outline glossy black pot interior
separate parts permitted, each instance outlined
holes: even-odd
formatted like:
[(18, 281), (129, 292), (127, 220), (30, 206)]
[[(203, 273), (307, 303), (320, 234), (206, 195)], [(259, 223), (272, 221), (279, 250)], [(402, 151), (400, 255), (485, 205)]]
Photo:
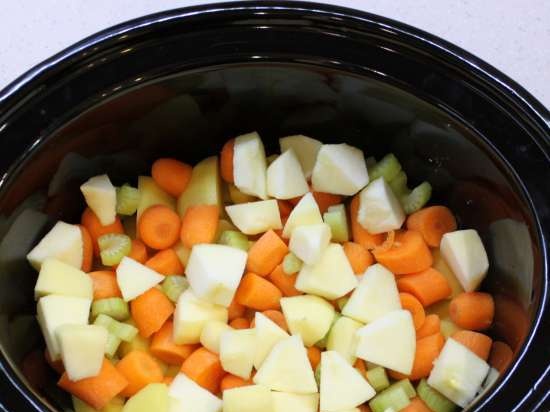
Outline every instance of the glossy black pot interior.
[(497, 313), (492, 335), (514, 347), (515, 362), (489, 393), (470, 408), (477, 411), (547, 410), (550, 352), (548, 280), (548, 237), (550, 233), (549, 113), (515, 83), (471, 55), (425, 33), (386, 19), (349, 10), (311, 3), (237, 3), (180, 10), (147, 17), (93, 36), (28, 73), (0, 94), (0, 240), (0, 403), (9, 411), (64, 410), (69, 398), (55, 390), (53, 373), (46, 388), (34, 388), (22, 374), (23, 357), (42, 344), (34, 319), (35, 307), (32, 291), (36, 275), (23, 258), (33, 243), (56, 218), (77, 223), (83, 204), (77, 186), (91, 175), (106, 172), (118, 183), (135, 182), (137, 174), (148, 173), (151, 160), (164, 155), (193, 162), (218, 151), (225, 140), (240, 133), (258, 129), (270, 152), (277, 150), (277, 137), (301, 132), (327, 142), (347, 142), (364, 149), (367, 155), (397, 154), (413, 182), (428, 179), (435, 187), (434, 202), (446, 203), (455, 211), (462, 227), (474, 227), (481, 233), (491, 257), (490, 274), (483, 287), (496, 295)]

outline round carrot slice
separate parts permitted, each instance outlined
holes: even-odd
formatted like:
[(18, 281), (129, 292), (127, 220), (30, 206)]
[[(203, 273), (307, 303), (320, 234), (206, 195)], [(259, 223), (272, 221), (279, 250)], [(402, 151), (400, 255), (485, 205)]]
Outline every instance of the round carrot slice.
[(178, 215), (173, 210), (166, 206), (162, 205), (155, 205), (145, 210), (141, 216), (138, 225), (138, 229), (141, 240), (148, 246), (154, 249), (166, 249), (171, 247), (179, 240), (181, 221)]

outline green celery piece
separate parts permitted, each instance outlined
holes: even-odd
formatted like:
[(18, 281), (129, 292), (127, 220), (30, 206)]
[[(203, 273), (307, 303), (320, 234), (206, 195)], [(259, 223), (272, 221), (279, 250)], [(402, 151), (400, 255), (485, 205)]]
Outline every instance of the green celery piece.
[(122, 299), (118, 297), (114, 297), (110, 298), (106, 298), (97, 300), (93, 302), (91, 308), (91, 312), (92, 318), (96, 318), (98, 315), (103, 314), (120, 321), (127, 320), (130, 316), (130, 314), (128, 305), (129, 304)]
[(403, 209), (406, 214), (410, 214), (415, 212), (423, 207), (429, 200), (431, 196), (432, 192), (432, 185), (428, 182), (423, 182), (412, 190), (409, 194), (404, 195), (400, 197), (400, 199)]
[(379, 366), (366, 372), (366, 377), (370, 385), (374, 388), (377, 393), (389, 387), (390, 383), (385, 370), (383, 367)]
[(388, 183), (400, 172), (402, 168), (400, 163), (398, 159), (391, 153), (385, 156), (378, 162), (368, 170), (369, 178), (370, 181), (373, 181), (382, 176)]
[(177, 276), (173, 275), (171, 276), (167, 276), (165, 280), (162, 283), (162, 290), (167, 297), (173, 302), (176, 303), (179, 297), (183, 292), (189, 288), (189, 283), (187, 279), (183, 276)]
[(140, 194), (137, 188), (135, 188), (125, 183), (124, 185), (116, 189), (116, 210), (118, 214), (131, 216), (136, 213), (138, 206), (140, 198)]
[(120, 322), (104, 314), (100, 314), (95, 320), (93, 324), (98, 325), (105, 327), (109, 332), (109, 333), (122, 340), (128, 342), (132, 341), (136, 336), (138, 332), (137, 328), (127, 323)]
[(121, 339), (111, 333), (109, 333), (105, 347), (105, 354), (110, 358), (111, 358), (115, 355), (118, 348), (121, 342)]
[(334, 205), (328, 208), (327, 212), (324, 213), (323, 218), (324, 222), (330, 226), (331, 230), (332, 237), (332, 241), (340, 243), (347, 242), (349, 239), (349, 231), (345, 206), (342, 204)]
[(249, 248), (248, 237), (244, 234), (238, 231), (230, 230), (226, 230), (220, 235), (219, 243), (225, 245), (240, 249), (247, 252)]
[(402, 169), (389, 183), (390, 187), (397, 198), (399, 198), (404, 195), (411, 193), (407, 185), (407, 175)]
[(101, 236), (98, 238), (98, 242), (100, 253), (102, 263), (107, 266), (113, 266), (119, 264), (123, 257), (130, 254), (132, 245), (131, 240), (127, 235), (121, 234), (110, 233)]
[(286, 275), (290, 276), (300, 271), (302, 267), (303, 263), (296, 255), (291, 252), (284, 257), (282, 267), (283, 271)]
[(428, 385), (425, 379), (422, 379), (419, 383), (416, 390), (419, 396), (433, 412), (452, 412), (456, 410), (456, 406), (453, 402), (448, 399), (443, 395)]
[(405, 391), (407, 395), (409, 398), (413, 398), (416, 396), (416, 392), (414, 388), (409, 379), (402, 379), (392, 384), (391, 387), (402, 387)]
[(402, 387), (393, 387), (395, 388), (390, 387), (382, 391), (369, 401), (369, 405), (372, 411), (373, 412), (386, 412), (388, 409), (398, 411), (408, 406), (411, 401)]

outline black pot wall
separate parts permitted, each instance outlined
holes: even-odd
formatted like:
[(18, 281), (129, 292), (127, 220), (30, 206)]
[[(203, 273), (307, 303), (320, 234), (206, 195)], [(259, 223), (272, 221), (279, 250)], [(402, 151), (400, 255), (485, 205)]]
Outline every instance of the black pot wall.
[(491, 255), (491, 271), (483, 286), (496, 296), (497, 316), (492, 335), (509, 343), (516, 352), (515, 362), (489, 393), (470, 408), (477, 411), (548, 410), (550, 347), (548, 312), (548, 265), (550, 149), (548, 112), (514, 82), (465, 52), (427, 34), (398, 23), (364, 13), (310, 3), (229, 3), (181, 10), (149, 16), (97, 34), (32, 70), (0, 94), (0, 216), (0, 402), (8, 411), (63, 410), (69, 399), (55, 389), (54, 376), (47, 372), (48, 386), (34, 387), (22, 374), (27, 354), (43, 346), (34, 320), (35, 308), (32, 291), (36, 275), (23, 259), (30, 247), (55, 219), (77, 222), (83, 205), (77, 186), (93, 174), (108, 172), (116, 183), (135, 182), (138, 173), (147, 173), (152, 159), (167, 155), (193, 162), (219, 151), (225, 139), (257, 129), (272, 152), (277, 149), (277, 137), (301, 132), (330, 143), (344, 141), (364, 149), (368, 156), (395, 152), (414, 183), (428, 178), (435, 186), (434, 201), (448, 204), (457, 214), (461, 227), (474, 227), (480, 232)]

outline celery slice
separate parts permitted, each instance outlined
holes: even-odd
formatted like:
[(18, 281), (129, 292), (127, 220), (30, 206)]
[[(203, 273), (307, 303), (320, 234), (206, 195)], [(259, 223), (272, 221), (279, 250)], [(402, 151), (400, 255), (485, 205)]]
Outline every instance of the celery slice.
[(123, 257), (128, 255), (131, 251), (131, 240), (127, 235), (121, 234), (110, 233), (99, 237), (98, 242), (102, 263), (107, 266), (112, 266), (117, 265), (121, 261)]
[(115, 354), (121, 342), (121, 339), (111, 333), (109, 333), (107, 339), (107, 341), (105, 347), (105, 353), (108, 357), (112, 358)]
[(375, 389), (376, 392), (380, 392), (390, 386), (390, 383), (385, 370), (383, 367), (379, 366), (366, 372), (366, 377), (371, 386)]
[(285, 274), (290, 276), (296, 273), (301, 270), (303, 263), (296, 255), (292, 253), (288, 253), (284, 258), (283, 260), (283, 264), (282, 269)]
[(409, 193), (410, 193), (407, 184), (407, 175), (402, 169), (389, 183), (390, 186), (393, 192), (398, 198)]
[(396, 382), (391, 385), (391, 387), (402, 387), (409, 398), (413, 398), (416, 396), (416, 392), (414, 388), (409, 379), (403, 379), (401, 380)]
[(124, 185), (116, 189), (116, 210), (118, 214), (131, 216), (136, 213), (138, 206), (140, 198), (140, 194), (137, 188), (135, 188), (125, 183)]
[(368, 170), (369, 178), (370, 181), (373, 181), (382, 176), (383, 176), (386, 182), (390, 182), (400, 172), (402, 168), (400, 163), (396, 157), (391, 153), (385, 156), (378, 162)]
[(96, 318), (98, 315), (103, 314), (120, 321), (127, 320), (130, 316), (130, 314), (128, 305), (129, 304), (122, 299), (117, 297), (110, 298), (100, 299), (93, 302), (91, 308), (91, 312), (92, 318)]
[(374, 397), (369, 403), (372, 412), (384, 412), (388, 410), (388, 409), (398, 411), (408, 406), (410, 402), (410, 400), (405, 391), (401, 386), (395, 387), (390, 387), (384, 390)]
[(131, 325), (126, 323), (120, 322), (104, 314), (100, 314), (95, 320), (93, 324), (98, 325), (105, 327), (109, 332), (109, 333), (122, 340), (128, 342), (132, 341), (136, 336), (138, 332), (137, 328)]
[(404, 195), (400, 197), (400, 199), (403, 209), (406, 214), (410, 214), (415, 212), (423, 207), (429, 200), (432, 192), (432, 188), (429, 182), (423, 182), (412, 190), (409, 194)]
[(232, 230), (225, 230), (221, 235), (218, 243), (240, 249), (247, 252), (249, 248), (248, 237), (242, 233), (238, 231)]
[(430, 409), (434, 412), (451, 412), (456, 409), (456, 405), (451, 401), (434, 389), (430, 387), (427, 383), (425, 379), (422, 379), (418, 385), (417, 388), (418, 395)]
[(183, 292), (189, 288), (189, 283), (187, 279), (183, 276), (167, 276), (165, 280), (162, 283), (162, 290), (164, 293), (171, 301), (175, 303)]
[(349, 240), (349, 231), (346, 212), (345, 206), (342, 204), (329, 207), (327, 212), (324, 213), (323, 218), (324, 222), (329, 225), (331, 229), (332, 239), (333, 242), (345, 242)]

